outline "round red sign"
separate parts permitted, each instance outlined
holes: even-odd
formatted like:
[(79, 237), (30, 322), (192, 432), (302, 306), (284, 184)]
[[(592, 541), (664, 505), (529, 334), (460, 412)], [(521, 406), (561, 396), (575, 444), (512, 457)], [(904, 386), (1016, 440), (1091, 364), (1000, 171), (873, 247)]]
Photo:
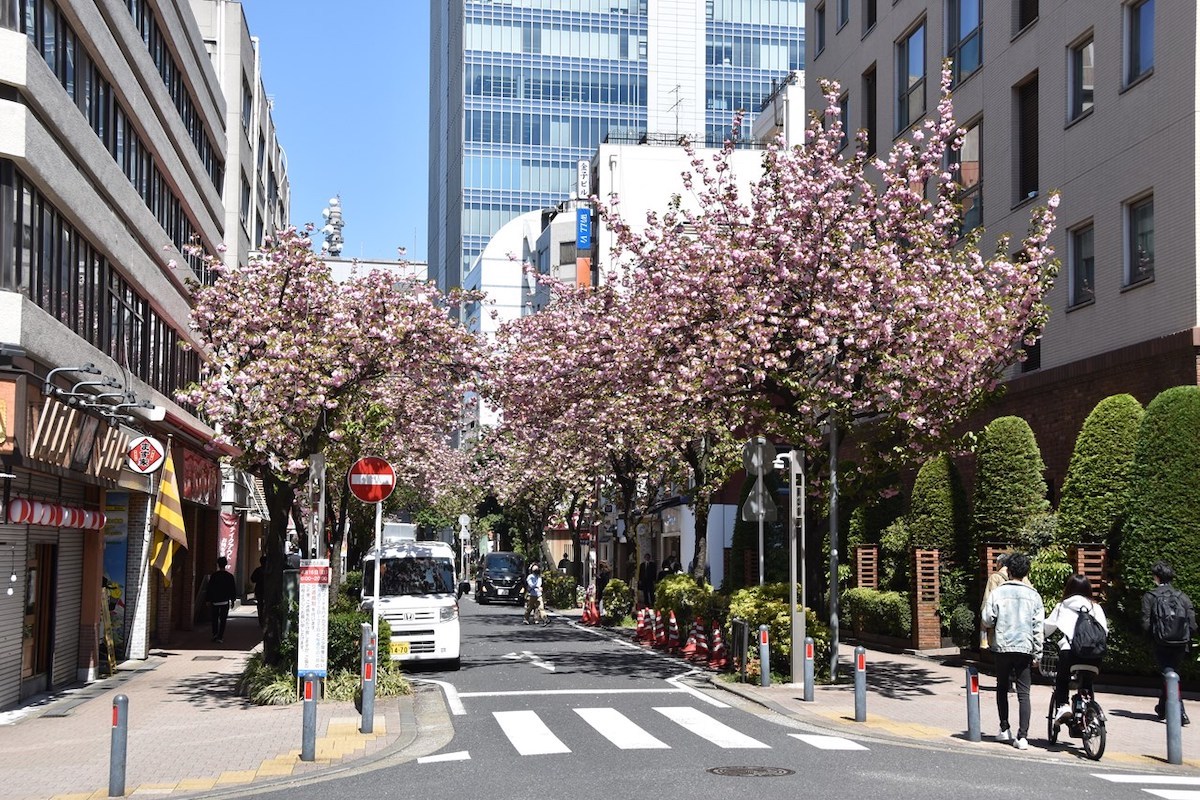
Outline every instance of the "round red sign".
[(356, 498), (364, 502), (373, 503), (381, 502), (389, 496), (395, 485), (395, 472), (386, 460), (375, 457), (364, 457), (355, 462), (349, 471), (348, 482), (349, 489)]

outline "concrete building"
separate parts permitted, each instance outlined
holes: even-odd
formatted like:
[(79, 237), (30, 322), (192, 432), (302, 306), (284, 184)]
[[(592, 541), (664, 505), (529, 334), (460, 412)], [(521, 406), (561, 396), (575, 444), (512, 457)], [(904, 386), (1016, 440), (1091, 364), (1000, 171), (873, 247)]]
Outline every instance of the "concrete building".
[(1197, 381), (1197, 345), (1200, 341), (1197, 263), (1197, 207), (1198, 15), (1196, 3), (1140, 1), (1077, 4), (1063, 0), (1019, 0), (986, 4), (980, 0), (899, 0), (893, 2), (829, 0), (807, 4), (809, 107), (819, 104), (818, 78), (839, 80), (851, 129), (867, 129), (882, 152), (935, 109), (941, 59), (954, 60), (956, 116), (969, 133), (960, 160), (967, 225), (983, 224), (992, 242), (1000, 232), (1024, 233), (1032, 204), (1043, 202), (1050, 190), (1062, 192), (1058, 229), (1051, 240), (1064, 266), (1048, 299), (1053, 311), (1042, 341), (1009, 376), (1006, 397), (986, 415), (1019, 414), (1032, 424), (1046, 460), (1052, 496), (1061, 488), (1074, 439), (1091, 407), (1108, 395), (1127, 391), (1146, 404), (1163, 388)]
[(802, 0), (519, 0), (501, 3), (451, 0), (431, 5), (430, 211), (428, 236), (430, 275), (441, 289), (465, 285), (464, 277), (493, 235), (509, 221), (527, 212), (556, 207), (573, 187), (577, 160), (590, 158), (600, 143), (688, 135), (696, 141), (722, 141), (737, 109), (755, 110), (781, 75), (803, 66)]
[[(170, 645), (173, 631), (191, 629), (200, 619), (199, 591), (219, 552), (226, 555), (240, 584), (246, 574), (243, 519), (222, 509), (222, 477), (211, 429), (173, 397), (199, 376), (200, 356), (190, 349), (188, 280), (211, 284), (213, 275), (189, 245), (215, 255), (224, 243), (239, 262), (270, 227), (287, 223), (287, 166), (277, 142), (244, 18), (232, 3), (195, 4), (226, 7), (239, 48), (223, 48), (220, 30), (206, 41), (190, 3), (179, 0), (3, 0), (0, 4), (0, 326), (0, 468), (5, 504), (0, 521), (0, 561), (12, 576), (12, 594), (0, 595), (0, 709), (43, 691), (94, 678), (126, 658), (144, 658), (151, 644)], [(142, 473), (128, 456), (139, 434), (152, 435), (151, 462), (172, 455), (189, 546), (174, 557), (169, 585), (146, 562), (161, 471)], [(231, 187), (251, 178), (259, 187), (249, 215), (226, 216)], [(212, 59), (231, 52), (244, 70), (231, 96)], [(243, 87), (250, 86), (249, 124), (227, 129), (227, 108), (242, 109)], [(244, 486), (227, 499), (228, 511), (251, 504), (253, 487)]]

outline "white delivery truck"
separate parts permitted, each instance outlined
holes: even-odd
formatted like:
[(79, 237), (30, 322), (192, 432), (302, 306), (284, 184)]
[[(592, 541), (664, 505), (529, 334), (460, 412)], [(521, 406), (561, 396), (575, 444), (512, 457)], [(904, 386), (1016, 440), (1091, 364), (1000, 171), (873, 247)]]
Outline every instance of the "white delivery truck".
[[(384, 526), (381, 552), (372, 549), (364, 556), (362, 589), (364, 610), (371, 610), (375, 602), (379, 602), (379, 617), (388, 621), (391, 630), (390, 656), (393, 661), (447, 661), (457, 670), (460, 662), (460, 627), (454, 552), (448, 544), (438, 541), (415, 541), (415, 526), (389, 523)], [(380, 568), (380, 599), (373, 598), (376, 565)]]

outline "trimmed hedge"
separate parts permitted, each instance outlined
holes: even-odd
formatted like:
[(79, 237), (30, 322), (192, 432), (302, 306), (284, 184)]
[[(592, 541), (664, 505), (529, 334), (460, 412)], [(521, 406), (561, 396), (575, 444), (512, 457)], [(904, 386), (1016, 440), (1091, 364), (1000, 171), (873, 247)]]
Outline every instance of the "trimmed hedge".
[(621, 622), (632, 613), (633, 605), (633, 593), (630, 586), (625, 582), (616, 578), (611, 578), (604, 589), (602, 622), (606, 625), (613, 625)]
[(1129, 509), (1120, 551), (1121, 575), (1129, 593), (1128, 601), (1135, 605), (1142, 593), (1152, 588), (1151, 566), (1160, 559), (1170, 562), (1176, 571), (1174, 585), (1194, 598), (1200, 596), (1200, 497), (1200, 387), (1189, 385), (1164, 390), (1148, 406), (1140, 426), (1133, 468)]
[(842, 593), (840, 607), (843, 620), (857, 633), (867, 633), (902, 638), (912, 638), (912, 616), (911, 605), (907, 596), (898, 592), (876, 590), (864, 588), (851, 588)]
[(1043, 475), (1045, 468), (1034, 434), (1027, 422), (1018, 416), (998, 417), (987, 425), (980, 435), (977, 452), (972, 524), (973, 552), (977, 552), (982, 543), (993, 541), (1020, 542), (1022, 533), (1036, 516), (1049, 510), (1046, 485)]
[(907, 525), (911, 535), (910, 543), (914, 547), (940, 550), (943, 564), (965, 565), (969, 562), (970, 544), (970, 517), (966, 493), (958, 469), (948, 453), (940, 453), (922, 465), (916, 477), (912, 491)]
[(664, 578), (656, 584), (654, 606), (666, 616), (673, 611), (681, 630), (686, 630), (698, 615), (708, 621), (719, 618), (721, 604), (715, 601), (716, 594), (709, 584), (698, 584), (690, 574), (674, 574)]
[(560, 609), (575, 608), (577, 598), (575, 577), (569, 574), (565, 574), (555, 569), (541, 570), (544, 602), (548, 608)]
[(1105, 398), (1097, 404), (1087, 417), (1077, 438), (1064, 482), (1058, 510), (1059, 540), (1064, 545), (1083, 543), (1104, 543), (1114, 548), (1118, 543), (1120, 530), (1126, 518), (1139, 428), (1145, 412), (1142, 406), (1131, 394), (1120, 394)]

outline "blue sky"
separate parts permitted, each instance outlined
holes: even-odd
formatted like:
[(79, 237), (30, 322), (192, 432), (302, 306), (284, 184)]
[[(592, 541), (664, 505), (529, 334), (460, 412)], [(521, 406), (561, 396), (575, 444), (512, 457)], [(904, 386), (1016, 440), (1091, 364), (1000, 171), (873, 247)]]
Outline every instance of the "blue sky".
[(321, 212), (331, 197), (340, 194), (345, 218), (343, 257), (395, 259), (398, 246), (406, 246), (410, 259), (425, 260), (428, 164), (429, 0), (342, 0), (337, 3), (296, 0), (286, 3), (243, 1), (251, 35), (259, 37), (265, 89), (274, 99), (273, 116), (287, 157), (291, 187), (291, 222), (322, 224)]

